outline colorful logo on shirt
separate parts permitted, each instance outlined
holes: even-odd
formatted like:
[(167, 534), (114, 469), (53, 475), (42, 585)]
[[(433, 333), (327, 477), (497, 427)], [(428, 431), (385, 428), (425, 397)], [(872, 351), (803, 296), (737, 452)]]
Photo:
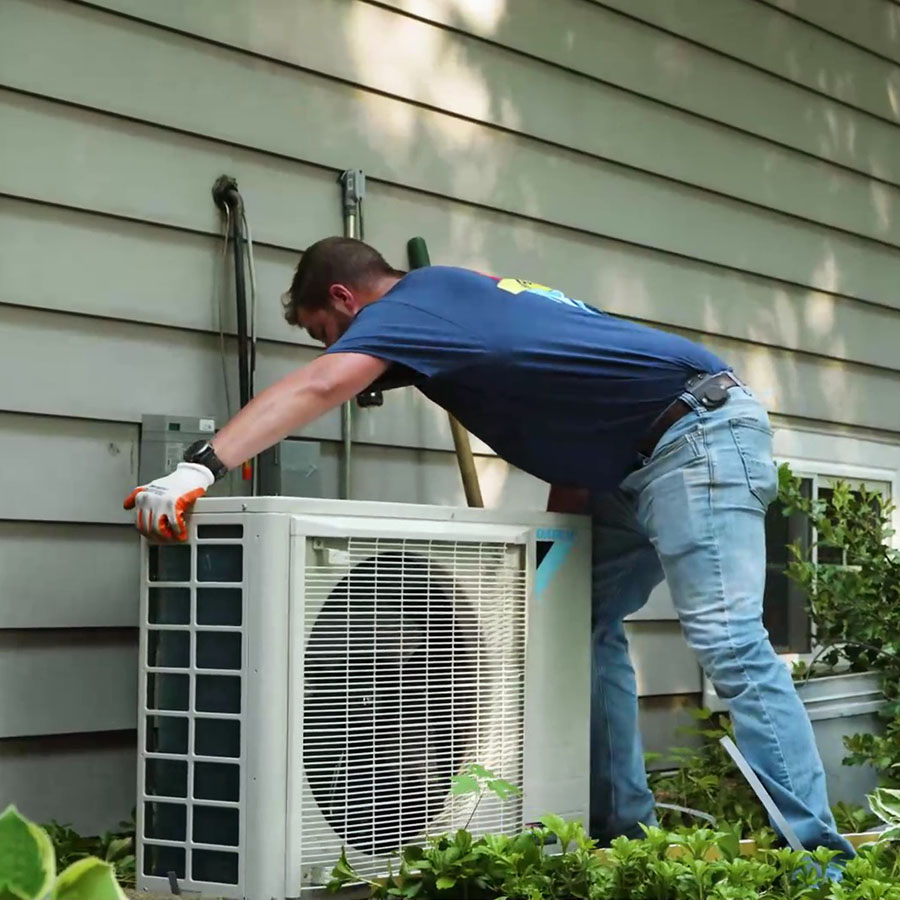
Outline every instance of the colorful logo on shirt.
[(568, 297), (560, 291), (541, 284), (521, 279), (504, 278), (497, 280), (497, 287), (512, 294), (528, 292), (537, 294), (553, 301), (591, 312), (591, 308), (582, 302)]

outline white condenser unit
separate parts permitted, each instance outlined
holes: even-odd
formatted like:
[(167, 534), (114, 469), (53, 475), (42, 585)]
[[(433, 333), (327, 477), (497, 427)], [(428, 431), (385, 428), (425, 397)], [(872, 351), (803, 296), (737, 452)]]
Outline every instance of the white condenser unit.
[(522, 788), (522, 796), (504, 802), (483, 798), (469, 827), (476, 833), (515, 831), (548, 812), (587, 821), (589, 802), (590, 609), (590, 526), (586, 517), (283, 497), (279, 498), (209, 498), (198, 501), (185, 545), (143, 545), (141, 602), (138, 797), (138, 887), (165, 891), (176, 878), (182, 892), (252, 900), (299, 897), (322, 887), (343, 850), (364, 875), (385, 872), (392, 853), (400, 846), (465, 825), (473, 811), (473, 797), (450, 794), (451, 779), (470, 764), (480, 764)]

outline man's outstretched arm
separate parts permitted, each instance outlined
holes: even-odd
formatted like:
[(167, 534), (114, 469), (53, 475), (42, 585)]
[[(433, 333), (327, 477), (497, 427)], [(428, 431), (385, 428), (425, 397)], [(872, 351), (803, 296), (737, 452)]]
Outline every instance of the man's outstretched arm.
[[(233, 469), (298, 429), (353, 398), (387, 370), (389, 362), (362, 353), (335, 353), (324, 355), (280, 380), (257, 396), (225, 425), (211, 442), (216, 455), (228, 469)], [(182, 462), (174, 472), (147, 485), (136, 488), (125, 502), (126, 509), (137, 508), (136, 525), (147, 536), (185, 540), (187, 535), (183, 516), (196, 499), (204, 494), (214, 481), (213, 473), (203, 465)]]
[(334, 353), (321, 356), (309, 364), (285, 377), (261, 393), (227, 423), (211, 442), (220, 460), (231, 470), (281, 440), (296, 429), (301, 428), (354, 397), (385, 372), (390, 364), (383, 360), (361, 353)]

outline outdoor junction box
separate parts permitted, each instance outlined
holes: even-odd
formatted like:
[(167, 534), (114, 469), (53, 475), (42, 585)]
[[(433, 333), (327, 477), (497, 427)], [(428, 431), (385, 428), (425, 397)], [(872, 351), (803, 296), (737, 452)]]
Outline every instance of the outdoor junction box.
[[(139, 469), (139, 484), (146, 484), (173, 471), (182, 460), (186, 449), (198, 440), (212, 440), (216, 432), (216, 419), (209, 417), (145, 414), (142, 418)], [(264, 496), (322, 497), (320, 446), (318, 441), (285, 440), (264, 451), (257, 459), (258, 472), (256, 494)], [(241, 478), (240, 469), (235, 469), (221, 482), (211, 486), (209, 496), (253, 495), (252, 485)]]

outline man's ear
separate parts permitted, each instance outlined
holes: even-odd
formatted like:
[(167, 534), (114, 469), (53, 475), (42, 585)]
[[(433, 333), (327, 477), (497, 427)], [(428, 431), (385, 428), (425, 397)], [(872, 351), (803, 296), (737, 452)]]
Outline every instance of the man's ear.
[(359, 308), (359, 304), (356, 295), (350, 288), (343, 284), (335, 283), (330, 286), (329, 291), (329, 297), (331, 304), (336, 310), (351, 315), (355, 315)]

